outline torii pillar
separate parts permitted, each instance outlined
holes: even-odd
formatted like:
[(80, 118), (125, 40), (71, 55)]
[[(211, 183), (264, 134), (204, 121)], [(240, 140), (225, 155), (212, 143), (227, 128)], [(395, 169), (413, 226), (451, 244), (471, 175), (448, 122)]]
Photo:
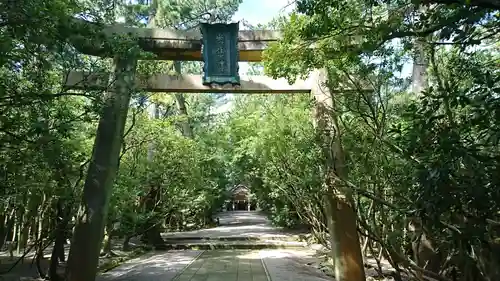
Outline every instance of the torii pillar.
[(352, 195), (346, 188), (340, 188), (342, 184), (339, 179), (347, 179), (347, 171), (340, 139), (340, 130), (331, 92), (328, 86), (328, 74), (326, 69), (315, 70), (312, 76), (313, 84), (311, 93), (315, 101), (314, 117), (317, 133), (321, 140), (323, 156), (324, 192), (323, 196), (328, 229), (330, 234), (331, 254), (333, 260), (336, 280), (343, 281), (365, 281), (366, 279), (360, 243), (357, 231), (357, 215), (354, 209)]
[(115, 80), (105, 95), (104, 106), (97, 129), (93, 150), (84, 185), (81, 208), (78, 212), (74, 234), (68, 259), (67, 280), (94, 280), (97, 272), (98, 262), (108, 211), (109, 200), (119, 164), (119, 158), (130, 99), (135, 83), (135, 73), (137, 60), (133, 53), (114, 59), (114, 76)]

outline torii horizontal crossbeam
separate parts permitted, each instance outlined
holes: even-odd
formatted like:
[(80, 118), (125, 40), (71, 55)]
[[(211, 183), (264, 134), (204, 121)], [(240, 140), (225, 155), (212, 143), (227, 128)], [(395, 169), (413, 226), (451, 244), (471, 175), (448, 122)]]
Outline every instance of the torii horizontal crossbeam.
[[(229, 85), (220, 87), (216, 86), (212, 87), (202, 85), (202, 75), (173, 75), (159, 74), (142, 79), (137, 77), (137, 88), (150, 92), (190, 93), (281, 93), (285, 94), (288, 93), (292, 94), (297, 93), (309, 93), (313, 85), (307, 80), (297, 80), (294, 84), (290, 85), (286, 79), (275, 79), (265, 76), (241, 76), (241, 85), (237, 86), (233, 86)], [(85, 90), (83, 89), (106, 90), (112, 89), (109, 73), (87, 74), (81, 72), (70, 72), (67, 77), (65, 84), (67, 88)]]
[[(131, 36), (138, 39), (140, 47), (144, 50), (154, 53), (156, 56), (149, 59), (162, 60), (170, 60), (201, 61), (202, 37), (200, 31), (196, 30), (183, 31), (165, 28), (142, 28), (130, 27), (118, 24), (112, 25), (105, 25), (97, 24), (82, 20), (76, 19), (72, 22), (75, 26), (75, 30), (93, 30), (97, 33), (92, 35), (87, 33), (83, 34), (74, 34), (71, 39), (73, 44), (80, 52), (91, 55), (106, 57), (112, 57), (114, 53), (108, 50), (112, 47), (105, 44), (104, 38), (118, 38), (121, 36)], [(239, 60), (243, 61), (258, 62), (262, 60), (262, 51), (266, 49), (269, 43), (274, 42), (281, 38), (279, 31), (263, 30), (241, 30), (238, 36)]]

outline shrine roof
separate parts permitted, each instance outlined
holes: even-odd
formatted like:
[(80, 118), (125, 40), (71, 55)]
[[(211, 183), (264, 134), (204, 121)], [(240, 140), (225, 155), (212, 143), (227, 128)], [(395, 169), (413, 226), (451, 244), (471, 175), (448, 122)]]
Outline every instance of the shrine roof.
[(238, 191), (245, 190), (247, 192), (251, 191), (250, 190), (249, 187), (245, 186), (246, 185), (238, 184), (240, 185), (233, 186), (233, 187), (229, 189), (229, 192), (234, 194), (235, 193), (240, 192)]

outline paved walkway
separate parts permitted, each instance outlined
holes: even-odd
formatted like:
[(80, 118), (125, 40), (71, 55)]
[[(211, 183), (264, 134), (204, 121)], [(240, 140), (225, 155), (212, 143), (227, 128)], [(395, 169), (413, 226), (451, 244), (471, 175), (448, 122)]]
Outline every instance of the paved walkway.
[(206, 251), (184, 250), (161, 253), (154, 253), (131, 260), (113, 270), (99, 276), (97, 281), (230, 281), (327, 281), (331, 279), (315, 268), (305, 265), (313, 259), (312, 253), (306, 251), (288, 250), (210, 250)]
[(228, 238), (232, 237), (236, 238), (240, 238), (244, 237), (249, 238), (255, 238), (268, 239), (272, 238), (289, 239), (293, 239), (298, 233), (287, 231), (272, 226), (265, 216), (257, 212), (253, 211), (249, 212), (245, 211), (235, 211), (231, 212), (223, 212), (216, 215), (220, 220), (220, 226), (215, 228), (203, 229), (194, 231), (182, 232), (176, 232), (164, 234), (162, 238), (169, 239), (190, 238), (192, 239), (201, 237), (206, 238)]
[(180, 251), (157, 252), (152, 252), (134, 259), (130, 260), (118, 267), (99, 276), (98, 275), (97, 281), (106, 281), (110, 280), (117, 281), (169, 281), (173, 279), (182, 272), (182, 270), (188, 266), (203, 253), (203, 251), (189, 250), (178, 250)]
[(261, 260), (257, 252), (244, 251), (238, 250), (217, 250), (215, 251), (206, 251), (197, 259), (192, 263), (179, 275), (173, 280), (178, 281), (216, 281), (223, 280), (246, 281), (268, 281), (267, 275)]
[[(271, 249), (254, 250), (208, 250), (204, 251), (192, 250), (175, 250), (158, 253), (153, 253), (131, 260), (111, 271), (99, 276), (98, 281), (214, 281), (321, 281), (332, 280), (318, 270), (305, 264), (314, 260), (313, 251), (304, 249), (300, 250), (292, 249), (281, 250)], [(265, 217), (255, 212), (230, 212), (220, 214), (221, 227), (191, 232), (165, 234), (164, 238), (171, 239), (219, 239), (223, 237), (230, 237), (238, 239), (265, 237), (280, 238), (289, 238), (293, 236), (289, 233), (271, 226)]]

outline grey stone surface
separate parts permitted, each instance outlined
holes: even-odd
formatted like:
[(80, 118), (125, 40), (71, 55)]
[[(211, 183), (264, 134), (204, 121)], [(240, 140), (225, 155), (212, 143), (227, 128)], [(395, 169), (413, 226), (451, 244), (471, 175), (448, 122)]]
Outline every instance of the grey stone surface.
[(327, 276), (319, 270), (313, 267), (307, 265), (315, 260), (314, 251), (299, 250), (301, 251), (293, 250), (261, 250), (259, 254), (266, 268), (271, 281), (323, 281), (332, 280), (332, 278)]
[(260, 259), (258, 251), (221, 250), (214, 251), (206, 251), (194, 262), (190, 265), (179, 275), (172, 281), (214, 281), (218, 280), (231, 281), (267, 281), (267, 275)]
[[(219, 249), (217, 250), (197, 251), (189, 250), (150, 254), (131, 261), (101, 276), (99, 281), (115, 280), (132, 281), (259, 281), (324, 281), (331, 279), (318, 270), (306, 264), (315, 260), (314, 251), (304, 249), (300, 250), (278, 250), (274, 249), (254, 250)], [(264, 240), (275, 239), (286, 240), (295, 234), (271, 226), (267, 219), (262, 214), (255, 212), (236, 211), (219, 214), (221, 226), (215, 228), (189, 232), (164, 234), (165, 238), (187, 239), (232, 237), (236, 239), (242, 239), (250, 237), (254, 237)], [(217, 243), (234, 243), (231, 241), (220, 241)]]
[(97, 277), (96, 281), (106, 281), (110, 280), (117, 281), (121, 280), (132, 281), (167, 281), (171, 280), (176, 276), (181, 273), (183, 269), (196, 259), (204, 251), (188, 250), (181, 251), (152, 252), (138, 258), (127, 261), (122, 265)]
[(163, 234), (163, 238), (167, 239), (172, 239), (207, 238), (255, 238), (271, 240), (272, 239), (288, 240), (296, 238), (295, 236), (301, 232), (292, 232), (279, 228), (273, 227), (264, 215), (259, 212), (253, 211), (231, 211), (229, 212), (223, 212), (216, 215), (220, 220), (220, 226), (218, 227), (185, 232), (175, 232)]
[(190, 251), (172, 251), (165, 253), (155, 253), (132, 260), (117, 268), (99, 277), (98, 281), (118, 280), (129, 281), (228, 281), (324, 281), (331, 279), (318, 270), (305, 264), (313, 258), (313, 252), (309, 251), (285, 250), (234, 250)]

